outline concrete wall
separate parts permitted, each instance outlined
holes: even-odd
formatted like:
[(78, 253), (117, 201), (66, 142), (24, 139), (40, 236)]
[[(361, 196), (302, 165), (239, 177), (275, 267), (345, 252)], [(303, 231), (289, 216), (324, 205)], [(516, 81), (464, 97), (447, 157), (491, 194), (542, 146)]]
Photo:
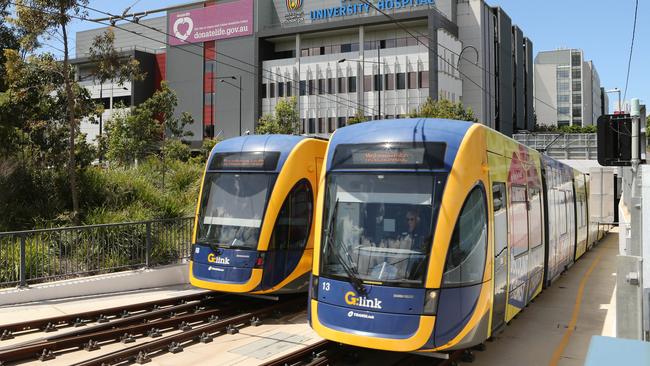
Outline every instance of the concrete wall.
[(543, 64), (537, 64), (534, 71), (535, 81), (535, 110), (537, 117), (537, 124), (543, 126), (557, 125), (557, 112), (555, 108), (557, 107), (557, 84), (556, 69), (555, 65)]
[(147, 269), (119, 272), (115, 273), (33, 285), (27, 288), (13, 288), (0, 290), (0, 306), (59, 299), (106, 294), (186, 284), (189, 284), (189, 272), (187, 264), (180, 264), (152, 269)]
[(203, 80), (204, 64), (202, 54), (202, 44), (199, 45), (187, 45), (175, 47), (171, 47), (167, 49), (166, 65), (167, 80), (171, 89), (176, 92), (178, 99), (178, 106), (176, 110), (177, 115), (183, 112), (191, 114), (195, 122), (186, 128), (194, 134), (185, 140), (192, 142), (193, 147), (199, 147), (203, 139)]
[[(241, 135), (249, 130), (253, 133), (256, 120), (256, 107), (259, 91), (257, 69), (250, 65), (256, 65), (257, 46), (256, 39), (252, 36), (216, 41), (217, 60), (216, 77), (224, 77), (233, 76), (237, 78), (242, 77), (242, 118)], [(239, 80), (227, 79), (223, 82), (214, 79), (216, 92), (214, 113), (215, 129), (215, 135), (223, 131), (222, 137), (228, 138), (240, 135), (239, 126)]]

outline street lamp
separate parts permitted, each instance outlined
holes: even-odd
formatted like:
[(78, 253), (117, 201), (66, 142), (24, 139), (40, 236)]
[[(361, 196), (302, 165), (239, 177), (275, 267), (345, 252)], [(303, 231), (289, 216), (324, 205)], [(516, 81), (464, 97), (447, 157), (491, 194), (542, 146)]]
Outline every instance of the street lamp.
[(623, 110), (621, 102), (621, 90), (618, 88), (613, 88), (615, 89), (607, 90), (606, 93), (618, 93), (618, 106), (617, 108), (618, 110), (614, 112), (622, 112)]
[[(219, 80), (222, 83), (229, 85), (239, 90), (239, 135), (242, 136), (242, 79), (241, 75), (233, 76), (216, 77), (215, 80)], [(230, 80), (239, 80), (239, 86), (238, 86), (227, 81)]]
[(475, 51), (476, 55), (476, 60), (475, 65), (479, 66), (478, 65), (479, 61), (479, 52), (476, 47), (475, 47), (472, 45), (468, 45), (463, 48), (458, 56), (458, 62), (457, 60), (456, 70), (459, 71), (460, 71), (459, 66), (460, 68), (460, 60), (461, 62), (463, 52), (467, 50), (468, 49), (472, 49)]

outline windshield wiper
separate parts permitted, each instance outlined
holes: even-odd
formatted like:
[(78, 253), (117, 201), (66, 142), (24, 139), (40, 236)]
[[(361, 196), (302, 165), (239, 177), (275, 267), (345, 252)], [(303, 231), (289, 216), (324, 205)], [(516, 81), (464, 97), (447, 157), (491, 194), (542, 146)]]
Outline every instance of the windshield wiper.
[[(333, 252), (342, 268), (348, 276), (349, 282), (357, 292), (359, 295), (367, 295), (367, 291), (358, 275), (357, 270), (349, 265), (347, 261), (343, 257), (336, 246), (335, 233), (333, 222), (337, 215), (339, 200), (337, 199), (328, 225), (327, 234), (327, 245)], [(350, 255), (346, 247), (346, 253), (349, 259)]]

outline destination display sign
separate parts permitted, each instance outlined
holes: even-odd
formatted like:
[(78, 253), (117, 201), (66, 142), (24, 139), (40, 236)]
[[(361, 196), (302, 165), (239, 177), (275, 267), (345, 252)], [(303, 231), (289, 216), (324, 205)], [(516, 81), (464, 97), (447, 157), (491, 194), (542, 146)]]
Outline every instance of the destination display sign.
[(279, 152), (234, 152), (230, 153), (216, 153), (213, 158), (210, 164), (209, 170), (248, 170), (271, 171), (276, 170), (280, 154)]
[(430, 142), (428, 143), (396, 143), (340, 145), (336, 148), (332, 164), (333, 169), (383, 168), (388, 169), (419, 169), (434, 170), (444, 168), (444, 158), (446, 151), (446, 143)]

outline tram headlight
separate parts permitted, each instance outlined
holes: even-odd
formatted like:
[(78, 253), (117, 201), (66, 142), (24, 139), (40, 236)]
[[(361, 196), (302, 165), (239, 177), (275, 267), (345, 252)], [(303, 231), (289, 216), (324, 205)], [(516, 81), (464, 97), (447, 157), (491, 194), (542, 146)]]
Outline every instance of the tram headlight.
[(311, 299), (316, 299), (318, 298), (319, 280), (318, 276), (316, 276), (312, 275), (311, 282), (310, 291)]
[(427, 290), (425, 296), (424, 305), (424, 309), (423, 311), (424, 315), (436, 315), (439, 295), (439, 290)]

